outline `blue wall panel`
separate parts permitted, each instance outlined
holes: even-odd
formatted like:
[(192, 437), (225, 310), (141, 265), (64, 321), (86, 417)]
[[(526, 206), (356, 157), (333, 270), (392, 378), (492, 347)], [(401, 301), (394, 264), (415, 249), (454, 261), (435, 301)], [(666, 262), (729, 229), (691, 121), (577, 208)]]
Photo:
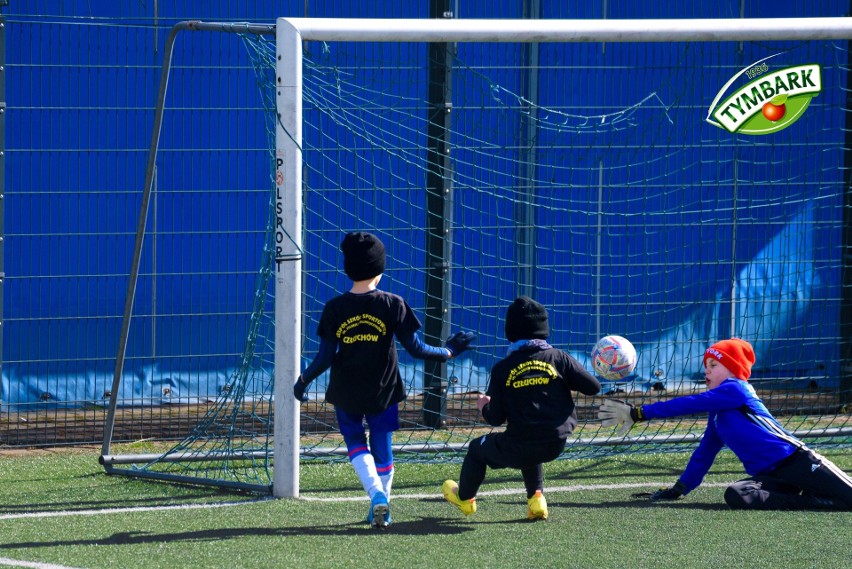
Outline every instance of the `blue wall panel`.
[[(607, 307), (640, 342), (655, 342), (653, 335), (691, 317), (695, 305), (731, 297), (732, 264), (741, 271), (771, 243), (751, 228), (777, 222), (778, 234), (803, 211), (813, 217), (819, 280), (794, 284), (824, 298), (839, 297), (840, 207), (805, 207), (822, 186), (842, 183), (842, 130), (836, 127), (845, 87), (845, 52), (838, 63), (797, 44), (791, 56), (824, 57), (826, 88), (798, 124), (774, 136), (791, 144), (773, 152), (702, 122), (711, 94), (644, 72), (649, 67), (701, 67), (707, 83), (720, 85), (744, 65), (792, 46), (777, 44), (657, 44), (639, 50), (632, 44), (541, 45), (540, 106), (571, 109), (578, 114), (657, 126), (579, 130), (573, 148), (560, 147), (559, 136), (541, 130), (536, 177), (553, 181), (535, 197), (545, 206), (552, 195), (576, 192), (577, 207), (555, 219), (539, 213), (537, 239), (556, 243), (552, 257), (538, 252), (540, 301), (566, 308), (554, 319), (578, 347), (588, 343), (588, 312), (598, 273), (607, 298), (643, 298), (649, 306), (683, 294), (683, 305), (670, 314), (613, 302)], [(273, 22), (277, 16), (427, 18), (428, 2), (112, 2), (12, 1), (7, 9), (6, 234), (2, 403), (27, 403), (51, 386), (43, 378), (97, 371), (97, 386), (109, 383), (118, 340), (166, 35), (174, 22), (185, 19)], [(242, 41), (235, 35), (182, 33), (173, 63), (182, 80), (172, 83), (161, 137), (157, 184), (166, 190), (152, 208), (135, 309), (142, 323), (132, 334), (131, 353), (139, 370), (150, 364), (144, 353), (197, 370), (227, 370), (242, 353), (263, 245), (270, 182), (267, 134), (254, 74)], [(307, 169), (311, 221), (327, 223), (308, 244), (318, 253), (305, 266), (341, 291), (347, 284), (339, 270), (338, 231), (362, 227), (393, 228), (399, 218), (421, 226), (426, 220), (423, 197), (405, 196), (405, 181), (426, 182), (404, 164), (387, 165), (388, 155), (368, 150), (354, 157), (363, 142), (330, 123), (321, 126), (328, 140), (342, 140), (344, 150), (327, 150), (316, 169), (340, 168), (339, 178), (326, 179)], [(591, 18), (609, 18), (739, 18), (740, 1), (708, 3), (611, 1), (605, 2), (542, 2), (541, 18)], [(507, 167), (484, 169), (463, 147), (454, 151), (456, 177), (494, 189), (515, 185), (520, 124), (492, 134), (492, 160)], [(462, 266), (485, 265), (496, 257), (511, 257), (516, 231), (508, 222), (489, 235), (460, 232), (455, 252)], [(479, 297), (512, 298), (518, 281), (495, 267), (482, 269), (482, 280), (463, 275), (455, 303), (474, 307)], [(745, 1), (745, 17), (847, 16), (848, 1), (789, 3)], [(409, 246), (390, 245), (389, 284), (422, 292), (425, 276), (413, 252), (424, 250), (423, 235), (413, 234)], [(603, 258), (626, 260), (597, 268), (587, 204), (597, 199), (599, 163), (605, 166), (603, 204), (625, 214), (605, 229)], [(489, 123), (493, 92), (473, 87), (453, 95), (468, 111), (453, 121), (460, 135), (473, 135)], [(479, 194), (458, 190), (456, 221), (463, 226), (484, 226), (484, 219), (511, 220), (514, 214), (506, 204), (481, 203)], [(464, 18), (519, 18), (523, 2), (459, 1), (457, 15)], [(490, 318), (493, 353), (497, 354), (503, 305), (458, 315), (460, 327)], [(424, 46), (371, 45), (357, 57), (397, 59)], [(837, 326), (837, 314), (810, 311), (795, 324), (807, 330)], [(583, 65), (583, 75), (567, 86), (552, 79), (546, 68), (550, 65)], [(491, 71), (501, 88), (521, 93), (524, 77), (509, 68)], [(374, 184), (398, 190), (369, 205), (358, 199), (358, 191)], [(426, 96), (401, 81), (375, 99)], [(483, 64), (478, 46), (459, 45), (458, 61)], [(509, 43), (496, 49), (501, 61), (516, 62), (524, 47)], [(331, 43), (324, 47), (341, 66), (352, 46)], [(675, 131), (684, 149), (674, 158), (660, 148)], [(326, 293), (307, 289), (314, 302), (305, 308), (315, 317)], [(829, 149), (798, 163), (797, 154), (821, 144)], [(85, 398), (100, 398), (103, 389), (85, 381)], [(677, 206), (683, 211), (678, 230), (665, 216)], [(638, 105), (626, 118), (617, 114), (626, 99)], [(752, 203), (732, 226), (731, 213), (743, 202)], [(411, 303), (423, 307), (423, 293), (411, 292)], [(618, 78), (605, 70), (623, 66)], [(423, 70), (409, 72), (422, 84)]]

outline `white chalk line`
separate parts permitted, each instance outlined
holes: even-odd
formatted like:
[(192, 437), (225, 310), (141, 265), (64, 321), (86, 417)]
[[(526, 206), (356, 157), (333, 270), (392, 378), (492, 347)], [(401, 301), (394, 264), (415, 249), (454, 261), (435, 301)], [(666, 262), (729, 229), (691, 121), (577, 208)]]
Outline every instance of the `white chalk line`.
[[(547, 496), (553, 493), (602, 490), (634, 489), (649, 488), (658, 489), (673, 485), (671, 481), (665, 482), (656, 482), (586, 485), (558, 486), (546, 486), (544, 492)], [(305, 501), (322, 502), (336, 502), (369, 501), (368, 496), (340, 497), (326, 497), (308, 495), (298, 498)], [(525, 489), (521, 488), (481, 491), (477, 493), (477, 497), (488, 496), (501, 496), (525, 494)], [(392, 494), (392, 500), (407, 499), (426, 499), (443, 498), (442, 494), (426, 493), (419, 494)], [(705, 483), (701, 487), (727, 487), (731, 483)]]
[[(99, 509), (32, 512), (0, 515), (0, 520), (8, 520), (32, 518), (44, 518), (124, 514), (141, 512), (224, 508), (255, 504), (275, 499), (269, 496), (253, 500), (192, 504)], [(658, 488), (670, 486), (672, 481), (665, 482), (651, 482), (561, 486), (545, 487), (545, 494), (583, 491)], [(313, 502), (357, 502), (370, 500), (366, 495), (348, 496), (301, 495), (298, 499)], [(442, 498), (441, 494), (431, 493), (392, 494), (392, 500), (416, 500)], [(524, 488), (518, 488), (480, 491), (476, 496), (504, 496), (525, 493)], [(702, 487), (725, 487), (730, 483), (704, 483)]]
[(16, 567), (22, 567), (34, 569), (75, 569), (75, 568), (66, 566), (47, 563), (34, 562), (4, 558), (0, 557), (0, 565)]
[[(8, 520), (28, 518), (40, 518), (108, 515), (169, 510), (184, 510), (225, 508), (259, 503), (275, 499), (270, 497), (264, 497), (254, 500), (250, 500), (214, 503), (120, 508), (110, 508), (86, 510), (34, 512), (0, 515), (0, 520)], [(652, 488), (661, 488), (671, 482), (645, 482), (635, 483), (559, 486), (545, 488), (548, 494), (566, 492)], [(0, 557), (0, 565), (36, 569), (80, 569), (72, 567), (47, 563), (24, 561)], [(366, 495), (358, 496), (336, 497), (303, 495), (298, 499), (311, 502), (336, 502), (369, 501)], [(412, 494), (394, 494), (392, 500), (416, 500), (442, 498), (441, 494), (431, 493), (414, 493)], [(477, 496), (505, 496), (525, 493), (524, 489), (505, 489), (480, 491)], [(704, 487), (725, 487), (729, 483), (707, 483)]]
[[(87, 510), (33, 512), (25, 513), (0, 515), (0, 520), (9, 520), (16, 519), (106, 515), (168, 510), (185, 510), (223, 508), (254, 504), (271, 500), (271, 496), (258, 499), (232, 502), (120, 508), (110, 508)], [(645, 482), (635, 483), (559, 486), (546, 487), (547, 494), (584, 491), (659, 488), (666, 486), (669, 482)], [(45, 563), (24, 561), (5, 558), (0, 558), (0, 565), (38, 569), (77, 569), (72, 567)], [(336, 502), (369, 501), (367, 496), (330, 497), (326, 496), (302, 495), (298, 499), (311, 502)], [(431, 493), (413, 493), (411, 494), (394, 494), (392, 500), (416, 500), (442, 498), (441, 494)], [(477, 496), (506, 496), (526, 493), (524, 489), (505, 489), (480, 491)], [(730, 483), (707, 483), (703, 487), (725, 487)]]
[(86, 510), (48, 511), (0, 515), (0, 520), (8, 520), (30, 518), (41, 518), (102, 515), (171, 510), (181, 510), (204, 509), (223, 508), (255, 503), (272, 499), (265, 497), (260, 499), (231, 502), (225, 502), (194, 504), (118, 508), (110, 508)]

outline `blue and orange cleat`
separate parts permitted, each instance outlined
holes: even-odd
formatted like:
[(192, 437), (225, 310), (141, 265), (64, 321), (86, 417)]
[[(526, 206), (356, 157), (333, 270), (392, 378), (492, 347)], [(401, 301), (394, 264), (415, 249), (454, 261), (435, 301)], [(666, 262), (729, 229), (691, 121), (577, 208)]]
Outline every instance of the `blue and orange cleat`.
[(388, 500), (386, 496), (383, 492), (377, 492), (373, 497), (371, 501), (371, 507), (368, 516), (368, 521), (373, 529), (387, 529), (391, 522), (390, 509)]

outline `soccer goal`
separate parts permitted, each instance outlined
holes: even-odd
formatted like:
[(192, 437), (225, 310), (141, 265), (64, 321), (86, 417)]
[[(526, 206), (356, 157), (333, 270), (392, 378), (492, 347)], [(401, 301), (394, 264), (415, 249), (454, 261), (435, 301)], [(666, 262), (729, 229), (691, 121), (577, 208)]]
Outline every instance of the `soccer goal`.
[[(129, 334), (148, 200), (143, 203), (101, 462), (111, 473), (270, 492), (278, 497), (298, 496), (300, 459), (346, 459), (331, 407), (323, 402), (325, 377), (311, 384), (311, 401), (300, 406), (292, 396), (292, 383), (317, 349), (316, 324), (324, 302), (348, 288), (337, 247), (345, 231), (365, 229), (377, 233), (388, 246), (388, 267), (381, 288), (403, 295), (422, 319), (427, 343), (438, 344), (454, 329), (471, 329), (479, 335), (478, 349), (447, 365), (425, 365), (400, 355), (409, 395), (402, 409), (402, 429), (394, 439), (397, 461), (456, 460), (470, 439), (489, 430), (476, 412), (475, 394), (486, 389), (490, 367), (505, 353), (504, 309), (519, 294), (530, 294), (549, 308), (553, 343), (589, 365), (589, 352), (599, 337), (612, 333), (631, 339), (640, 357), (635, 373), (623, 381), (607, 383), (600, 397), (578, 399), (579, 426), (564, 457), (620, 452), (655, 452), (694, 445), (703, 430), (701, 417), (644, 423), (625, 439), (601, 428), (594, 415), (601, 397), (618, 397), (642, 404), (703, 389), (703, 348), (720, 338), (738, 335), (754, 343), (758, 359), (752, 381), (774, 414), (800, 437), (818, 437), (822, 445), (850, 445), (852, 432), (848, 405), (852, 391), (852, 273), (849, 266), (852, 219), (849, 168), (852, 163), (852, 115), (846, 106), (852, 22), (845, 18), (738, 20), (357, 20), (282, 18), (274, 26), (189, 23), (183, 28), (239, 33), (249, 53), (264, 105), (270, 182), (257, 281), (245, 330), (244, 352), (188, 433), (165, 454), (118, 456), (110, 452)], [(148, 167), (152, 173), (157, 150), (158, 118)], [(164, 105), (168, 71), (164, 64), (160, 104)]]

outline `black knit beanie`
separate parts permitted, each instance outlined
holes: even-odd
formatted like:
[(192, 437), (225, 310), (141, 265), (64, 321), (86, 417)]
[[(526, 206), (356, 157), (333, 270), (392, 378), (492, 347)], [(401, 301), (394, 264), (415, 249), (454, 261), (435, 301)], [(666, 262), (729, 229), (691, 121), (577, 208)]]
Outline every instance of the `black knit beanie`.
[(350, 232), (345, 235), (340, 247), (344, 255), (344, 271), (351, 280), (356, 281), (368, 280), (384, 272), (386, 256), (385, 248), (380, 239), (371, 233), (361, 232)]
[(526, 339), (546, 339), (549, 335), (548, 314), (544, 306), (527, 296), (519, 296), (509, 307), (507, 313), (505, 327), (506, 338), (511, 342)]

